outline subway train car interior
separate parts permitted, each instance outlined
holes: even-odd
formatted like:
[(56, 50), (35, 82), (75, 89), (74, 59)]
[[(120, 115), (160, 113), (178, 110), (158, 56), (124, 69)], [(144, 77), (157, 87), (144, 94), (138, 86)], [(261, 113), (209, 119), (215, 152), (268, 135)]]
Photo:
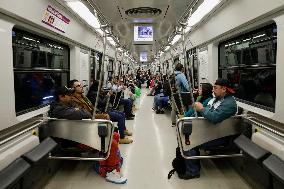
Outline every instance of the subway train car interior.
[(1, 80), (0, 119), (0, 189), (89, 189), (93, 188), (152, 189), (156, 188), (173, 189), (190, 188), (209, 189), (284, 189), (284, 99), (283, 75), (284, 67), (284, 0), (94, 0), (0, 0), (0, 76)]

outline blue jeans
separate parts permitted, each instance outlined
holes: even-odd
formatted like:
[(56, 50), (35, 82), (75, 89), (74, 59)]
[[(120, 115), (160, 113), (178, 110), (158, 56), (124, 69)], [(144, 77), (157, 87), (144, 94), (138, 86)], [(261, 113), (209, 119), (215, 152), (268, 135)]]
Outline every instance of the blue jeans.
[(121, 98), (119, 104), (122, 104), (124, 107), (124, 112), (126, 116), (133, 114), (132, 113), (132, 104), (133, 104), (131, 100), (129, 99), (125, 99)]
[(120, 112), (115, 110), (111, 110), (107, 112), (110, 117), (110, 120), (113, 122), (118, 122), (118, 131), (119, 129), (120, 138), (124, 138), (125, 137), (124, 132), (126, 130), (125, 121), (125, 114), (122, 112)]
[(157, 109), (161, 109), (163, 108), (168, 104), (169, 98), (168, 96), (164, 96), (164, 94), (162, 93), (159, 94), (154, 97), (154, 107), (157, 111)]
[[(200, 154), (199, 148), (206, 149), (212, 149), (210, 148), (221, 146), (227, 144), (228, 138), (221, 138), (219, 139), (215, 139), (217, 140), (210, 141), (206, 143), (196, 147), (188, 151), (184, 151), (184, 154), (188, 156), (199, 156)], [(200, 173), (201, 166), (200, 165), (200, 160), (198, 159), (187, 159), (185, 160), (186, 168), (186, 174), (194, 176), (197, 175), (201, 174)]]

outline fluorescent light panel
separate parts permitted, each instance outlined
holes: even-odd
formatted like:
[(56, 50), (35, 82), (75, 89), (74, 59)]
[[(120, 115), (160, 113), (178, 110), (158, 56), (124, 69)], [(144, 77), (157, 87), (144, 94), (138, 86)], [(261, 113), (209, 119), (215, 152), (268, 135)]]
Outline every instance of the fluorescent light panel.
[[(204, 0), (204, 1), (191, 16), (188, 20), (188, 26), (192, 27), (193, 26), (196, 24), (207, 14), (222, 1), (220, 0)], [(190, 29), (189, 27), (188, 31)]]
[(167, 51), (170, 47), (171, 46), (166, 46), (165, 51)]
[(69, 7), (83, 19), (92, 27), (99, 33), (102, 35), (103, 35), (103, 31), (100, 28), (100, 23), (97, 17), (91, 12), (90, 11), (81, 1), (68, 1), (66, 2)]
[(171, 45), (175, 44), (178, 40), (179, 42), (179, 40), (181, 37), (181, 35), (177, 34), (179, 35), (175, 35), (171, 43)]
[(112, 39), (114, 38), (108, 37), (107, 38), (107, 39), (110, 43), (111, 44), (114, 46), (116, 46), (116, 44), (114, 40)]

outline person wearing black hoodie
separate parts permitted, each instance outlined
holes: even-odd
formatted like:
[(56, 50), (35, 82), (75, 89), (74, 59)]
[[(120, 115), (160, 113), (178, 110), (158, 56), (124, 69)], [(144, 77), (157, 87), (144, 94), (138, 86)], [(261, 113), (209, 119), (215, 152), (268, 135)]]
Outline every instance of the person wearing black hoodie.
[(53, 118), (64, 119), (76, 120), (87, 119), (91, 119), (92, 115), (89, 112), (82, 108), (80, 108), (71, 103), (72, 102), (72, 98), (71, 95), (73, 92), (73, 90), (64, 86), (62, 87), (60, 87), (56, 90), (55, 95), (56, 101), (54, 102), (50, 105), (49, 116)]

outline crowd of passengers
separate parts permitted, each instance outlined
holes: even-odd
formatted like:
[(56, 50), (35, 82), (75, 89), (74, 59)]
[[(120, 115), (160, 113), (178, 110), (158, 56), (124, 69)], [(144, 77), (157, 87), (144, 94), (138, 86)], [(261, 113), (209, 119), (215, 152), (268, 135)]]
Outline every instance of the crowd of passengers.
[[(154, 95), (153, 110), (157, 113), (163, 113), (165, 106), (167, 106), (169, 100), (173, 100), (171, 93), (170, 83), (165, 75), (158, 75), (152, 76), (149, 70), (147, 73), (138, 69), (134, 83), (134, 76), (128, 75), (121, 77), (110, 78), (107, 84), (103, 89), (99, 90), (100, 85), (99, 81), (94, 81), (85, 97), (81, 83), (77, 80), (70, 80), (67, 87), (62, 87), (57, 90), (57, 102), (51, 104), (50, 111), (50, 117), (69, 119), (81, 119), (92, 118), (94, 109), (94, 105), (97, 99), (97, 107), (95, 117), (97, 119), (108, 119), (117, 123), (118, 129), (114, 134), (109, 158), (105, 161), (95, 164), (95, 170), (108, 181), (116, 183), (125, 183), (127, 179), (120, 174), (120, 169), (123, 161), (117, 144), (128, 144), (134, 141), (127, 137), (133, 134), (126, 129), (125, 120), (131, 120), (136, 116), (132, 113), (135, 99), (140, 97), (141, 91), (141, 84), (146, 83), (149, 90), (149, 96)], [(217, 79), (213, 86), (209, 83), (202, 83), (198, 90), (191, 90), (191, 86), (184, 73), (184, 69), (182, 64), (177, 64), (174, 73), (175, 86), (178, 93), (187, 92), (193, 92), (195, 98), (194, 102), (184, 113), (184, 117), (191, 117), (200, 116), (204, 117), (214, 124), (219, 123), (228, 118), (236, 114), (237, 110), (236, 102), (233, 96), (234, 91), (230, 86), (228, 79)], [(181, 174), (179, 172), (178, 177), (182, 179), (190, 179), (199, 177), (201, 168), (199, 160), (195, 159), (185, 160), (185, 172)], [(222, 138), (203, 144), (183, 153), (189, 156), (194, 156), (199, 155), (199, 149), (208, 147), (224, 145), (228, 142), (228, 138)], [(172, 111), (176, 112), (175, 103), (171, 103)], [(119, 105), (123, 106), (123, 112), (118, 110)]]
[[(221, 122), (237, 113), (237, 106), (235, 98), (232, 96), (235, 92), (232, 87), (230, 83), (227, 79), (219, 78), (215, 81), (214, 86), (209, 83), (201, 83), (198, 90), (191, 89), (191, 83), (187, 79), (184, 73), (184, 68), (182, 64), (178, 63), (175, 68), (174, 77), (174, 87), (177, 93), (185, 93), (189, 92), (193, 94), (195, 100), (181, 116), (188, 117), (196, 117), (200, 116), (206, 118), (210, 123), (216, 124)], [(182, 173), (178, 173), (178, 178), (187, 180), (200, 177), (200, 170), (201, 168), (199, 159), (185, 159), (185, 171)], [(183, 151), (186, 156), (200, 156), (200, 149), (211, 149), (215, 147), (226, 146), (230, 140), (231, 135), (228, 137), (222, 138), (211, 141), (196, 147), (188, 151)], [(176, 103), (172, 103), (172, 112), (176, 113), (177, 108)], [(155, 94), (154, 102), (157, 97), (159, 100), (159, 95)], [(176, 119), (171, 122), (175, 123)], [(175, 98), (171, 98), (173, 102)], [(156, 87), (153, 88), (156, 90)], [(154, 106), (155, 108), (155, 101)]]
[[(134, 103), (135, 99), (140, 97), (141, 91), (128, 75), (123, 76), (125, 77), (117, 77), (113, 79), (110, 79), (105, 87), (100, 89), (99, 81), (94, 81), (91, 86), (86, 96), (84, 94), (84, 90), (82, 84), (76, 79), (70, 80), (66, 86), (60, 87), (55, 91), (56, 101), (50, 105), (49, 116), (54, 118), (63, 119), (79, 120), (84, 119), (92, 119), (95, 110), (95, 119), (106, 119), (117, 123), (118, 128), (114, 133), (109, 157), (104, 161), (97, 162), (94, 164), (94, 168), (97, 173), (103, 177), (105, 177), (107, 181), (120, 184), (126, 183), (127, 179), (121, 175), (120, 171), (123, 161), (119, 149), (118, 144), (129, 144), (133, 142), (133, 140), (125, 136), (132, 136), (132, 133), (126, 129), (125, 120), (132, 120), (135, 116), (133, 113)], [(84, 148), (84, 150), (94, 150), (81, 144), (77, 144), (79, 148)], [(119, 105), (123, 106), (123, 111), (119, 111)], [(97, 99), (97, 104), (96, 109), (94, 106), (96, 103)]]

